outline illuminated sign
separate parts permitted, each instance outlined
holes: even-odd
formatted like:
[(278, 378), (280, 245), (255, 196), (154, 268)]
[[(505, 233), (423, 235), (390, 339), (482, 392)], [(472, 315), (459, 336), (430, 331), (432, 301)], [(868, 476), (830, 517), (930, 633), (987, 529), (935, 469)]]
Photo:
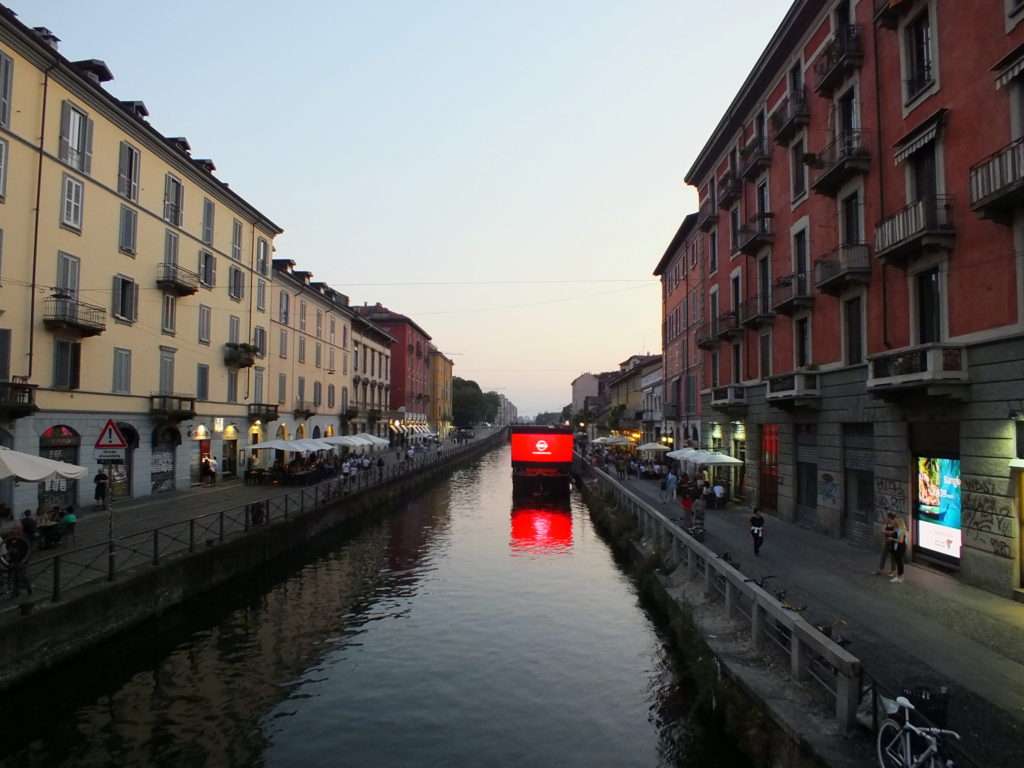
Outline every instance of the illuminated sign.
[(961, 545), (961, 494), (960, 463), (959, 459), (917, 457), (917, 502), (915, 508), (915, 516), (918, 530), (916, 544), (918, 548), (926, 549), (951, 558), (959, 558)]
[(511, 437), (512, 457), (512, 462), (571, 463), (572, 459), (573, 439), (572, 434), (561, 434), (513, 433)]
[(524, 553), (543, 553), (550, 554), (568, 552), (572, 547), (572, 515), (567, 512), (543, 510), (519, 509), (512, 512), (510, 546), (513, 552)]

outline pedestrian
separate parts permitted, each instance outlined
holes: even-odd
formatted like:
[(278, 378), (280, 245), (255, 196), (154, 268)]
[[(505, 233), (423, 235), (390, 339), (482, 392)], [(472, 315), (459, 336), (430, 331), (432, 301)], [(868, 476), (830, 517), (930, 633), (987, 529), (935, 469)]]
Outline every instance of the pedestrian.
[(38, 526), (36, 521), (30, 509), (26, 509), (23, 514), (23, 517), (21, 523), (22, 533), (30, 542), (34, 543), (36, 539)]
[(904, 559), (907, 543), (907, 531), (906, 526), (902, 518), (894, 516), (896, 528), (894, 543), (893, 556), (896, 568), (896, 575), (889, 580), (893, 583), (902, 583), (904, 580)]
[(674, 471), (670, 469), (663, 480), (665, 487), (667, 499), (670, 502), (675, 501), (678, 487), (678, 479)]
[(720, 509), (724, 509), (725, 505), (725, 489), (720, 480), (716, 480), (712, 490), (714, 495), (715, 508)]
[(691, 529), (703, 529), (705, 521), (705, 513), (707, 505), (706, 497), (709, 495), (705, 492), (696, 497), (692, 503), (692, 522)]
[(218, 467), (218, 463), (212, 455), (208, 460), (208, 475), (211, 486), (215, 485)]
[(94, 498), (97, 508), (103, 509), (107, 509), (107, 500), (109, 481), (109, 477), (101, 466), (94, 478), (94, 483), (95, 487), (94, 494)]
[(750, 527), (753, 543), (753, 548), (755, 556), (759, 556), (759, 552), (764, 540), (765, 521), (758, 507), (754, 506), (750, 519)]
[(895, 577), (895, 564), (894, 555), (896, 532), (897, 531), (894, 514), (888, 513), (885, 518), (883, 533), (881, 553), (878, 569), (875, 575), (883, 575), (887, 562), (891, 563), (888, 574), (890, 578)]
[(6, 540), (6, 554), (8, 573), (9, 588), (14, 597), (18, 597), (23, 587), (30, 596), (32, 593), (32, 588), (28, 570), (28, 562), (31, 552), (31, 543), (23, 537), (16, 537)]
[(680, 503), (683, 511), (683, 517), (684, 527), (688, 529), (693, 527), (693, 515), (694, 499), (690, 491), (684, 490), (682, 494)]

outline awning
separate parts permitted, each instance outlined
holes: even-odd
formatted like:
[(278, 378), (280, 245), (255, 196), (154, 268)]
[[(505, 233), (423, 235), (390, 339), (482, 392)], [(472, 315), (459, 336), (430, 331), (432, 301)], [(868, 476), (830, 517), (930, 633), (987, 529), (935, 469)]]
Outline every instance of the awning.
[(389, 428), (391, 432), (396, 433), (401, 433), (402, 430), (401, 430), (399, 425), (393, 424), (389, 424)]
[(946, 110), (942, 108), (897, 142), (894, 148), (894, 161), (896, 165), (901, 164), (916, 152), (935, 140), (943, 123)]
[(88, 468), (54, 460), (5, 448), (0, 448), (0, 479), (11, 477), (30, 482), (38, 482), (57, 477), (67, 479), (83, 479), (87, 477)]
[(997, 89), (1005, 87), (1024, 72), (1024, 44), (1018, 46), (992, 68), (995, 73), (995, 80)]

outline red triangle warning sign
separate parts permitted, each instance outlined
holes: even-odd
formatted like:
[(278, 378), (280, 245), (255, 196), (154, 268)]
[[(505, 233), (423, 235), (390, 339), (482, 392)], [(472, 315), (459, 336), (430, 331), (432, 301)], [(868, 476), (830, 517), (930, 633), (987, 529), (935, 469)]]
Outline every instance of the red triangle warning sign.
[(95, 448), (123, 449), (127, 447), (126, 441), (123, 435), (114, 422), (110, 419), (108, 419), (99, 436), (95, 444)]

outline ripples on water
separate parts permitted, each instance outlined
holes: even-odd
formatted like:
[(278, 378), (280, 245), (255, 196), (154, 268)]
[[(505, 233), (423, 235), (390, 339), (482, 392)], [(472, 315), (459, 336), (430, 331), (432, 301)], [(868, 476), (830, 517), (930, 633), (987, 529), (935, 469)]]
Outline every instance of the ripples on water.
[(692, 704), (674, 679), (672, 662), (662, 640), (576, 497), (566, 511), (512, 508), (508, 449), (494, 451), (388, 517), (337, 534), (306, 555), (306, 563), (283, 564), (111, 643), (67, 669), (46, 677), (4, 704), (0, 765), (309, 766), (647, 766), (679, 764), (708, 749), (687, 719)]

